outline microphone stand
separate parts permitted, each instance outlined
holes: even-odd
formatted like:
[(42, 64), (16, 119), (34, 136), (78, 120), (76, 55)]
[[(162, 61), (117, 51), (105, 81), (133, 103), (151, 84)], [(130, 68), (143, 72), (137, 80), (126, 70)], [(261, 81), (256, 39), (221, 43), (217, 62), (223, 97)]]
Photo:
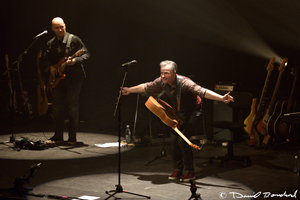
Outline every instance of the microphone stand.
[[(119, 96), (117, 100), (116, 107), (114, 112), (114, 116), (116, 115), (117, 109), (118, 111), (118, 129), (119, 133), (118, 138), (119, 145), (118, 146), (118, 185), (114, 185), (116, 186), (116, 189), (107, 191), (106, 192), (109, 196), (104, 200), (106, 200), (112, 197), (118, 193), (126, 193), (138, 196), (144, 197), (149, 199), (152, 197), (148, 196), (130, 192), (123, 190), (122, 186), (121, 185), (121, 166), (120, 168), (121, 162), (121, 128), (122, 130), (121, 123), (121, 105), (120, 100), (122, 95), (122, 91), (124, 86), (124, 84), (127, 74), (130, 64), (125, 66), (126, 68), (126, 69), (121, 87), (121, 92), (120, 90)], [(116, 197), (113, 198), (117, 199)], [(134, 64), (133, 62), (132, 64)], [(110, 194), (111, 193), (113, 194)]]
[[(27, 54), (28, 51), (31, 47), (38, 39), (40, 37), (35, 37), (34, 39), (24, 52), (20, 54), (16, 61), (12, 63), (13, 64), (9, 67), (7, 69), (3, 74), (4, 77), (9, 71), (19, 71), (19, 65), (22, 60), (23, 55)], [(11, 121), (12, 119), (11, 132), (12, 132), (11, 135), (9, 142), (14, 144), (15, 145), (15, 141), (14, 130), (13, 125), (14, 127), (14, 114), (15, 110), (14, 106), (12, 106), (11, 111)], [(15, 93), (14, 84), (14, 74), (13, 72), (12, 79), (12, 91), (11, 98), (14, 98)], [(15, 69), (14, 70), (14, 65), (17, 65), (17, 68)], [(17, 150), (19, 151), (20, 149), (16, 146), (15, 146)], [(21, 92), (23, 92), (22, 90)]]

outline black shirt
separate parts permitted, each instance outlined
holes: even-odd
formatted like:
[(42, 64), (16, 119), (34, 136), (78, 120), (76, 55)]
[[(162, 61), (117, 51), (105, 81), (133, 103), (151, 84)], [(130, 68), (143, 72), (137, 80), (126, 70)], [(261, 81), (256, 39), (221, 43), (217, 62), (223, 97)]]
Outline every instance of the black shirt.
[(63, 59), (67, 60), (68, 57), (73, 55), (79, 50), (84, 48), (84, 52), (81, 56), (75, 57), (76, 64), (70, 66), (66, 66), (65, 72), (66, 76), (66, 78), (73, 79), (80, 79), (84, 77), (85, 77), (85, 72), (83, 66), (83, 62), (89, 59), (90, 58), (90, 54), (86, 47), (79, 37), (74, 35), (71, 39), (70, 46), (66, 52), (66, 48), (68, 41), (68, 40), (70, 33), (66, 32), (63, 39), (59, 40), (55, 37), (48, 41), (44, 59), (45, 59), (45, 66), (44, 64), (45, 70), (43, 70), (49, 74), (49, 69), (50, 67), (59, 63), (61, 59)]

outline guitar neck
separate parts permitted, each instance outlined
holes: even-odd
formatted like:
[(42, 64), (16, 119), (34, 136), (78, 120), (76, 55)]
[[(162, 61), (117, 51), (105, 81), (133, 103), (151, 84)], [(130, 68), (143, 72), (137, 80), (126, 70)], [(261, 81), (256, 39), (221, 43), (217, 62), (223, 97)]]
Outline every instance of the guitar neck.
[(297, 73), (295, 74), (294, 75), (294, 79), (293, 84), (289, 98), (287, 107), (286, 112), (287, 114), (290, 110), (292, 105), (293, 94), (296, 86), (297, 77)]
[(271, 116), (273, 113), (275, 106), (277, 92), (280, 84), (283, 72), (281, 71), (279, 74), (277, 81), (272, 97), (268, 110), (268, 114)]
[[(64, 70), (67, 65), (67, 61), (66, 61), (58, 68), (58, 72), (62, 71), (63, 70)], [(77, 57), (77, 52), (70, 57), (71, 60), (76, 57)]]
[(266, 94), (268, 87), (269, 82), (271, 75), (271, 71), (268, 71), (268, 72), (265, 82), (262, 93), (257, 109), (257, 111), (259, 111), (263, 110), (263, 102), (266, 96)]
[(65, 69), (65, 68), (67, 64), (65, 61), (58, 69), (58, 73), (59, 72)]
[(37, 68), (38, 74), (39, 82), (42, 82), (42, 79), (40, 65), (40, 59), (42, 51), (41, 49), (38, 53), (37, 58)]

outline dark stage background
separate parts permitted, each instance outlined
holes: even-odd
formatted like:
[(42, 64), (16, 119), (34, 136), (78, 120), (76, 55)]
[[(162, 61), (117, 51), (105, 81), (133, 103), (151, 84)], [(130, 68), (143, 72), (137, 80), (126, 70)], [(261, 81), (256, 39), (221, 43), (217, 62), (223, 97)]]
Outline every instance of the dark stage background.
[[(80, 102), (81, 120), (89, 124), (94, 128), (93, 132), (98, 132), (102, 130), (117, 131), (117, 117), (113, 116), (116, 100), (125, 70), (120, 64), (133, 60), (137, 60), (138, 64), (130, 67), (125, 85), (132, 86), (142, 82), (154, 80), (159, 74), (159, 62), (168, 59), (176, 61), (179, 67), (178, 74), (189, 76), (203, 87), (214, 89), (214, 84), (218, 82), (234, 82), (240, 85), (241, 90), (251, 92), (254, 97), (259, 97), (261, 93), (267, 73), (266, 66), (273, 55), (277, 59), (276, 68), (284, 57), (289, 58), (289, 64), (285, 71), (278, 93), (278, 99), (288, 98), (294, 78), (290, 73), (292, 67), (299, 66), (298, 58), (300, 43), (299, 37), (300, 1), (296, 0), (267, 0), (261, 1), (245, 0), (241, 1), (235, 0), (112, 0), (81, 0), (47, 1), (11, 0), (2, 2), (1, 9), (1, 113), (5, 112), (7, 103), (7, 79), (2, 75), (5, 71), (5, 54), (9, 55), (10, 63), (14, 62), (17, 58), (30, 44), (33, 37), (47, 29), (49, 33), (41, 37), (37, 41), (23, 58), (20, 67), (24, 89), (29, 92), (29, 99), (37, 116), (36, 96), (37, 78), (37, 67), (36, 60), (39, 49), (44, 49), (47, 41), (54, 36), (51, 30), (51, 20), (58, 15), (63, 18), (67, 27), (67, 31), (77, 35), (81, 38), (91, 53), (92, 59), (84, 65), (88, 76), (83, 85)], [(133, 124), (136, 105), (137, 95), (122, 96), (122, 120), (124, 124)], [(139, 104), (138, 127), (140, 132), (146, 131), (148, 123), (148, 112), (143, 105), (147, 98), (142, 96)], [(204, 100), (205, 125), (209, 132), (212, 119), (212, 101)], [(278, 70), (274, 67), (267, 96), (271, 96), (278, 76)], [(299, 86), (294, 90), (297, 98), (299, 93)]]

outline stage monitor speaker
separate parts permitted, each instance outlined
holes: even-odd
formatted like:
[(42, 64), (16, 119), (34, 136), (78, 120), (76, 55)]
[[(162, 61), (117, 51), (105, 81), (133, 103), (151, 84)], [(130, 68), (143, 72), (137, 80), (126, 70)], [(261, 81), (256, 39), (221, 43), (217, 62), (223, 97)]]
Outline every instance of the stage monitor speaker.
[[(232, 121), (233, 119), (233, 109), (231, 108), (226, 104), (222, 102), (218, 101), (214, 101), (213, 104), (213, 121)], [(226, 94), (228, 92), (234, 91), (235, 87), (235, 83), (218, 83), (216, 84), (215, 85), (215, 92), (222, 95)], [(213, 140), (230, 140), (231, 138), (231, 133), (230, 131), (226, 129), (224, 130), (217, 128), (213, 128)]]

